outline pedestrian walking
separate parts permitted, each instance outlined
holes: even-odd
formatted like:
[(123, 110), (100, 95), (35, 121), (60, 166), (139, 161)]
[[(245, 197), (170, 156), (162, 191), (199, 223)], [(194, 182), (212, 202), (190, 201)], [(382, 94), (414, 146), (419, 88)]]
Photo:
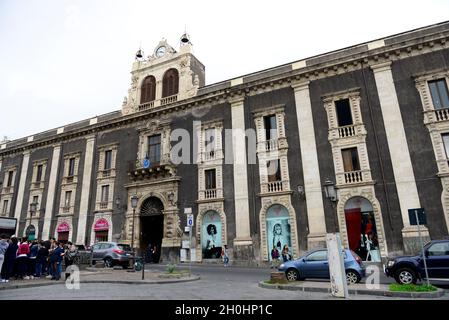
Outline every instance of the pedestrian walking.
[(227, 250), (227, 245), (224, 245), (222, 248), (222, 250), (221, 255), (223, 259), (224, 267), (228, 267), (229, 265), (229, 258)]
[(9, 243), (6, 237), (6, 235), (2, 234), (0, 236), (0, 282), (5, 282), (5, 281), (2, 276), (3, 274), (2, 268), (4, 263), (5, 257), (6, 252), (9, 245)]

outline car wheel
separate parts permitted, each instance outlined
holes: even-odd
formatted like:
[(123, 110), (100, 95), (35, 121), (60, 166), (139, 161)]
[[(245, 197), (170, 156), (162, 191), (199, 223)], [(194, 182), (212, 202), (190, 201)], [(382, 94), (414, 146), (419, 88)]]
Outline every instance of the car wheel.
[(358, 283), (360, 281), (360, 277), (358, 273), (352, 270), (348, 270), (347, 272), (346, 270), (346, 279), (348, 284), (351, 285)]
[(109, 257), (104, 259), (104, 264), (106, 268), (112, 268), (113, 266), (113, 262), (112, 258)]
[(299, 274), (297, 270), (292, 268), (286, 271), (286, 277), (288, 281), (297, 281), (299, 278)]
[(395, 275), (395, 280), (400, 284), (416, 284), (417, 280), (416, 274), (415, 273), (412, 269), (408, 268), (402, 268), (397, 271)]

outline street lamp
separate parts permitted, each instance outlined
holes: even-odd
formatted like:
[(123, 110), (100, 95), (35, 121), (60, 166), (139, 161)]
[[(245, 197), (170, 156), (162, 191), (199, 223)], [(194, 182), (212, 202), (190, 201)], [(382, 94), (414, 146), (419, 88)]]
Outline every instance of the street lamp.
[(324, 183), (324, 189), (326, 197), (327, 198), (331, 201), (336, 203), (337, 199), (335, 185), (331, 180), (327, 179)]
[(337, 195), (337, 194), (334, 182), (328, 179), (326, 179), (323, 186), (326, 198), (330, 200), (332, 205), (332, 207), (334, 210), (335, 219), (336, 223), (336, 229), (338, 233), (339, 231), (339, 226), (338, 217), (335, 209), (335, 205), (338, 200)]
[(132, 227), (132, 234), (131, 245), (133, 252), (134, 250), (134, 239), (135, 221), (135, 211), (137, 206), (138, 200), (139, 199), (137, 195), (133, 195), (132, 197), (131, 195), (131, 205), (133, 209)]

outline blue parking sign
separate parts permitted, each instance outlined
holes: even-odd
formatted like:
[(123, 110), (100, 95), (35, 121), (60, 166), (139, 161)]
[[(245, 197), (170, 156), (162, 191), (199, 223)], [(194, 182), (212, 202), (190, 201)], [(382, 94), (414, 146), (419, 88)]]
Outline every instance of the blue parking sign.
[(187, 219), (187, 226), (191, 226), (190, 227), (194, 225), (194, 219), (193, 214), (188, 214)]

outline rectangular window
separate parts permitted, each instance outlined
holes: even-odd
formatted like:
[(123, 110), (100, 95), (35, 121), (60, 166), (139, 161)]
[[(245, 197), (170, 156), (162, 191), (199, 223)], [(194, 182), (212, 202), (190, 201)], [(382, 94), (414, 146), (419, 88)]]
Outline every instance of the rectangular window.
[(433, 103), (435, 109), (449, 108), (449, 97), (447, 85), (445, 79), (437, 79), (439, 80), (429, 81), (428, 83)]
[(71, 201), (72, 191), (66, 191), (65, 194), (65, 198), (64, 205), (67, 209), (68, 208), (71, 206)]
[(269, 182), (282, 181), (281, 175), (280, 160), (278, 159), (276, 160), (267, 161), (268, 183)]
[(212, 189), (216, 189), (216, 170), (214, 169), (208, 169), (210, 170), (205, 170), (205, 184), (206, 190)]
[(7, 213), (8, 207), (8, 200), (4, 200), (3, 202), (2, 213), (5, 215)]
[(108, 202), (109, 198), (109, 185), (104, 185), (103, 187), (102, 185), (101, 192), (101, 202), (104, 203)]
[(277, 128), (276, 117), (275, 115), (271, 115), (269, 116), (265, 116), (264, 119), (264, 125), (266, 141), (277, 139)]
[(449, 160), (449, 133), (444, 133), (446, 134), (442, 134), (442, 138), (445, 150), (446, 158), (447, 159)]
[(150, 136), (148, 139), (148, 143), (149, 159), (151, 163), (151, 165), (160, 163), (161, 151), (161, 135), (153, 135), (155, 136)]
[(14, 173), (14, 171), (9, 171), (8, 174), (7, 187), (13, 186), (12, 185)]
[(75, 172), (75, 158), (70, 158), (69, 161), (68, 176), (70, 177), (74, 176)]
[(104, 170), (110, 170), (112, 167), (112, 150), (106, 150), (104, 156), (105, 156), (104, 165)]
[(345, 172), (359, 171), (360, 167), (358, 155), (357, 148), (350, 148), (348, 149), (342, 149), (342, 154), (344, 169)]
[[(33, 200), (32, 203), (36, 204), (36, 209), (37, 211), (38, 204), (39, 196), (33, 196)], [(34, 212), (34, 216), (36, 213), (37, 212)]]
[(353, 123), (350, 104), (349, 99), (344, 99), (342, 100), (336, 101), (335, 104), (338, 122), (338, 126), (340, 127), (345, 126), (352, 125)]
[(205, 151), (208, 152), (213, 153), (215, 150), (215, 128), (210, 128), (205, 130)]
[(42, 181), (43, 165), (38, 165), (37, 167), (36, 182), (38, 182)]

